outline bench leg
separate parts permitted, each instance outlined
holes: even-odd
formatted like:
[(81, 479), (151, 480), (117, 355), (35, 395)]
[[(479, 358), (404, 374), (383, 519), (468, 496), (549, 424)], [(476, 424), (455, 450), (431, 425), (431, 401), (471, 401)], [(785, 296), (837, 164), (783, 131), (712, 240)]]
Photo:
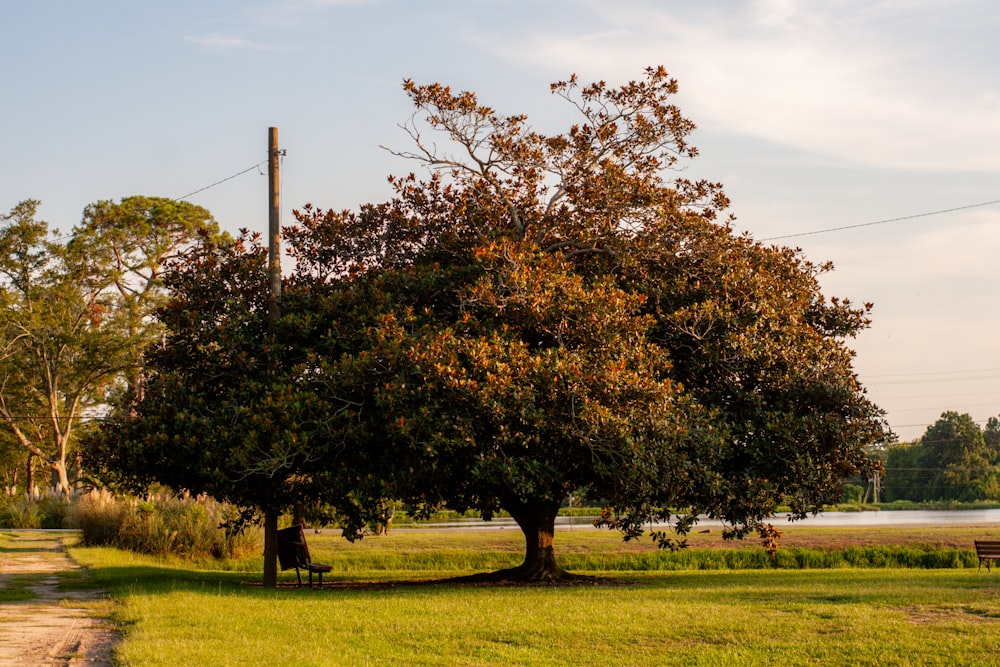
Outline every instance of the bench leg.
[(298, 582), (298, 586), (301, 587), (302, 583), (300, 571), (298, 567), (296, 567), (296, 573)]
[[(317, 588), (322, 589), (323, 583), (322, 578), (323, 574), (321, 571), (317, 571)], [(308, 570), (309, 583), (309, 587), (313, 589), (313, 570)]]

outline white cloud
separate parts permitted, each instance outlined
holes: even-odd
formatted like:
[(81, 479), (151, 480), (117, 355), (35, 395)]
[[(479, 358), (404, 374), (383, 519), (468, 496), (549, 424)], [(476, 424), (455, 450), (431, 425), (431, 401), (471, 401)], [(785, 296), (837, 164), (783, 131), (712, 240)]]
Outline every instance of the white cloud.
[[(509, 32), (502, 37), (479, 34), (477, 42), (498, 56), (528, 62), (559, 74), (576, 71), (585, 79), (603, 77), (612, 80), (638, 75), (644, 65), (665, 64), (680, 80), (684, 110), (702, 127), (754, 136), (850, 163), (901, 169), (1000, 170), (1000, 123), (1000, 89), (994, 75), (996, 63), (982, 61), (975, 49), (990, 55), (988, 26), (967, 25), (969, 34), (947, 35), (949, 26), (935, 24), (947, 18), (957, 26), (980, 19), (982, 2), (963, 2), (949, 13), (933, 3), (922, 5), (836, 0), (824, 3), (805, 3), (792, 0), (757, 0), (726, 4), (726, 11), (669, 7), (642, 1), (589, 5), (601, 29), (570, 32), (557, 28), (527, 32), (513, 45)], [(949, 60), (955, 52), (965, 52), (964, 60)]]

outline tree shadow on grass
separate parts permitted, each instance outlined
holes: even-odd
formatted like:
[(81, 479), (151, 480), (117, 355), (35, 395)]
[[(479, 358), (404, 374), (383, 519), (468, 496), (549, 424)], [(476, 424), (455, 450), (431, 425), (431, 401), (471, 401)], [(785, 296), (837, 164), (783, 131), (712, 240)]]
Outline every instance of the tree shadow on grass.
[[(644, 586), (645, 582), (639, 578), (617, 575), (603, 576), (572, 574), (555, 581), (524, 580), (507, 576), (501, 571), (441, 578), (377, 580), (347, 580), (343, 579), (325, 580), (322, 589), (315, 587), (311, 590), (315, 592), (360, 591), (379, 591), (408, 589), (451, 588), (508, 588), (553, 589), (591, 587), (606, 587), (610, 588), (636, 586)], [(308, 584), (299, 585), (294, 581), (280, 581), (277, 587), (279, 591), (310, 590)], [(249, 587), (259, 590), (265, 590), (259, 582), (253, 582)]]

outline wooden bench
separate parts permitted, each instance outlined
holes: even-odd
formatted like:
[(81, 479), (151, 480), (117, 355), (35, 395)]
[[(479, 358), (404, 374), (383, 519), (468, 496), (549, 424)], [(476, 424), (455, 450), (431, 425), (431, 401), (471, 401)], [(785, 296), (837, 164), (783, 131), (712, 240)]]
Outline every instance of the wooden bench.
[(281, 570), (295, 568), (299, 586), (303, 585), (300, 570), (306, 570), (309, 575), (309, 587), (313, 588), (313, 572), (318, 574), (318, 587), (322, 588), (322, 579), (323, 573), (332, 571), (332, 566), (311, 561), (302, 526), (297, 525), (292, 527), (283, 529), (277, 531), (277, 544), (278, 558)]
[(976, 571), (981, 571), (981, 568), (985, 561), (988, 571), (990, 571), (990, 565), (992, 560), (1000, 560), (1000, 540), (975, 540), (975, 546), (976, 552), (979, 559), (979, 569)]

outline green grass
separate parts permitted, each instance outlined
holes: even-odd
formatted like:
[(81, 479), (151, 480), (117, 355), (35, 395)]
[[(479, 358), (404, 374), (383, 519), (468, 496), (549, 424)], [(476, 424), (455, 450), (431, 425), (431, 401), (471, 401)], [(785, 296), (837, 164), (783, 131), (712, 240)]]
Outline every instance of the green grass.
[[(17, 575), (4, 575), (0, 577), (0, 603), (10, 602), (25, 601), (34, 597), (34, 594), (25, 587), (30, 582), (25, 577)], [(10, 536), (0, 531), (0, 559), (5, 558), (5, 554), (11, 553), (14, 549), (11, 545), (11, 540)]]
[[(0, 531), (0, 603), (23, 602), (38, 598), (38, 594), (31, 588), (39, 582), (40, 575), (19, 572), (16, 567), (7, 569), (4, 565), (15, 562), (19, 556), (27, 554), (35, 561), (65, 562), (62, 554), (50, 550), (58, 545), (60, 541), (71, 543), (75, 538), (56, 537), (40, 532), (23, 531), (16, 533)], [(77, 591), (95, 586), (83, 572), (58, 570), (44, 576), (54, 579), (58, 590)]]
[[(741, 542), (723, 541), (720, 532), (691, 534), (689, 549), (675, 552), (656, 549), (649, 539), (624, 543), (617, 532), (587, 530), (559, 531), (555, 542), (561, 564), (569, 570), (610, 572), (715, 569), (825, 568), (878, 567), (963, 568), (978, 565), (971, 546), (974, 539), (985, 535), (982, 527), (945, 528), (930, 526), (871, 530), (871, 540), (858, 537), (844, 541), (844, 529), (795, 527), (787, 530), (775, 564), (755, 539)], [(427, 571), (431, 577), (494, 570), (519, 564), (523, 554), (523, 538), (517, 529), (486, 531), (446, 531), (424, 529), (411, 531), (395, 531), (386, 536), (348, 543), (331, 531), (306, 536), (314, 560), (334, 566), (333, 576), (351, 579), (390, 576), (409, 578), (414, 571)], [(883, 542), (891, 534), (896, 541)]]
[[(1000, 650), (1000, 573), (980, 573), (961, 564), (951, 569), (860, 568), (841, 565), (834, 569), (659, 570), (611, 569), (616, 557), (625, 561), (657, 555), (644, 544), (624, 544), (614, 535), (592, 531), (560, 532), (556, 540), (565, 565), (594, 574), (598, 583), (563, 587), (502, 587), (463, 585), (433, 581), (519, 562), (522, 538), (512, 531), (455, 532), (403, 531), (351, 545), (330, 534), (308, 534), (313, 559), (334, 565), (324, 591), (289, 587), (295, 573), (283, 573), (281, 589), (260, 589), (259, 559), (214, 570), (102, 548), (73, 548), (73, 556), (88, 565), (94, 578), (111, 589), (116, 605), (111, 615), (126, 634), (116, 656), (122, 665), (610, 665), (867, 665), (993, 665)], [(757, 552), (761, 549), (721, 549), (716, 535), (704, 535), (704, 552)], [(828, 553), (817, 533), (818, 553)], [(919, 543), (898, 548), (922, 551)]]
[(36, 579), (25, 575), (9, 575), (4, 577), (0, 582), (0, 604), (11, 602), (20, 602), (29, 601), (37, 596), (27, 587)]

